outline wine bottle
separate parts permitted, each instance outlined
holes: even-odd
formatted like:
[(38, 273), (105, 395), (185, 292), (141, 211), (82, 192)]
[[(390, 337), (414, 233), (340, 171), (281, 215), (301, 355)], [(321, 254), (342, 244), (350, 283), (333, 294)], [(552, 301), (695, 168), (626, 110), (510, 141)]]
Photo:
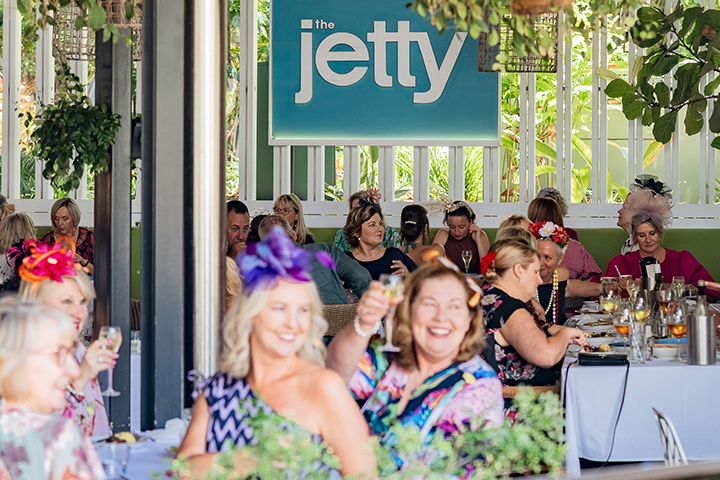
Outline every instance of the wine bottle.
[(659, 263), (655, 263), (654, 267), (655, 271), (654, 276), (654, 286), (653, 290), (655, 291), (659, 291), (662, 287), (664, 280), (661, 271), (661, 267)]

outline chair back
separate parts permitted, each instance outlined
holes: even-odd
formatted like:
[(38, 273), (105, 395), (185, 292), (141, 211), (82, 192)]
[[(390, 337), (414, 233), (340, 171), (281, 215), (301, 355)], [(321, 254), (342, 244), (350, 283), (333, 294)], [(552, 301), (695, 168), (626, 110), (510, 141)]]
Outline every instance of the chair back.
[(659, 428), (663, 447), (666, 466), (671, 467), (682, 465), (688, 465), (688, 461), (680, 440), (672, 422), (669, 418), (654, 408), (653, 408)]
[(349, 303), (345, 304), (325, 304), (323, 311), (323, 315), (328, 323), (328, 330), (325, 336), (335, 336), (347, 326), (353, 322), (356, 315), (357, 303)]

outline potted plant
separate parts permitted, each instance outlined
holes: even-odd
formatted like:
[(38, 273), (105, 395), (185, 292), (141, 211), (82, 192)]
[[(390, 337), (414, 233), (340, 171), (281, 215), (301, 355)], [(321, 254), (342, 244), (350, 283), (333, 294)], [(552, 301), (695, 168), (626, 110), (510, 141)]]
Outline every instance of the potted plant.
[(42, 105), (36, 115), (29, 112), (25, 114), (25, 127), (30, 128), (34, 123), (35, 127), (29, 139), (29, 145), (31, 154), (44, 162), (43, 176), (52, 181), (53, 186), (66, 193), (79, 187), (81, 179), (86, 169), (92, 174), (108, 171), (110, 159), (109, 149), (114, 143), (116, 133), (120, 126), (121, 115), (109, 113), (107, 105), (97, 106), (92, 105), (89, 97), (84, 94), (84, 89), (77, 76), (73, 74), (67, 64), (60, 64), (56, 70), (57, 78), (56, 95), (54, 103), (49, 105)]

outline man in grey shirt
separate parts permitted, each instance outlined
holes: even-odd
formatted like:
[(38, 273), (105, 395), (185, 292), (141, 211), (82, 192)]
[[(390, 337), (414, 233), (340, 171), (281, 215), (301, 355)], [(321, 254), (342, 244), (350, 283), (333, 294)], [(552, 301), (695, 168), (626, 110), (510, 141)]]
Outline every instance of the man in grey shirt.
[[(367, 288), (371, 280), (370, 273), (356, 261), (347, 256), (332, 243), (316, 243), (299, 246), (305, 250), (313, 252), (324, 251), (331, 255), (337, 267), (334, 271), (320, 264), (316, 257), (312, 255), (311, 274), (324, 304), (333, 304), (348, 303), (346, 289), (352, 289), (359, 298)], [(281, 226), (290, 239), (295, 240), (294, 232), (285, 218), (278, 215), (270, 215), (261, 221), (258, 232), (261, 239), (266, 238), (274, 226)]]

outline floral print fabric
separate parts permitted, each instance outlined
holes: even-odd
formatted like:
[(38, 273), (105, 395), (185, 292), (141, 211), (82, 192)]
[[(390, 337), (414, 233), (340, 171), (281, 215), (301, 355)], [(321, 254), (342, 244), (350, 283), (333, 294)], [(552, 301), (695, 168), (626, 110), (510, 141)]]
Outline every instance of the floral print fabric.
[[(110, 435), (109, 421), (97, 376), (87, 383), (83, 392), (85, 397), (78, 397), (68, 391), (66, 394), (66, 407), (62, 416), (73, 419), (80, 428), (82, 433), (88, 437)], [(86, 351), (86, 347), (77, 341), (73, 356), (80, 365)]]
[[(495, 360), (498, 370), (497, 375), (503, 385), (515, 386), (519, 384), (536, 385), (546, 385), (555, 383), (555, 372), (551, 369), (544, 369), (528, 362), (518, 354), (512, 346), (502, 346), (496, 343), (494, 345)], [(500, 329), (515, 311), (519, 309), (527, 309), (526, 305), (521, 301), (510, 296), (495, 286), (484, 287), (485, 295), (481, 301), (483, 317), (485, 322), (486, 335), (490, 336)]]
[(461, 425), (469, 423), (472, 419), (482, 414), (489, 425), (501, 425), (503, 421), (503, 410), (502, 387), (491, 367), (477, 355), (465, 363), (454, 363), (429, 378), (413, 391), (404, 410), (398, 414), (398, 407), (410, 375), (390, 360), (389, 354), (379, 350), (382, 344), (378, 342), (370, 345), (364, 354), (348, 386), (355, 399), (366, 401), (362, 410), (373, 434), (384, 437), (390, 427), (396, 422), (406, 425), (410, 424), (423, 428), (435, 409), (442, 412), (429, 430), (429, 436), (437, 430), (448, 436), (456, 432)]
[(0, 401), (0, 480), (100, 480), (105, 479), (103, 468), (89, 439), (83, 436), (78, 428), (71, 420), (51, 415), (41, 414), (13, 407), (8, 407), (4, 401)]
[[(78, 254), (83, 258), (89, 261), (89, 263), (94, 264), (94, 233), (84, 228), (80, 227), (78, 229), (78, 239), (76, 245), (76, 253)], [(50, 230), (41, 240), (41, 242), (52, 246), (57, 242), (54, 231)]]
[[(386, 226), (383, 240), (380, 246), (385, 248), (392, 247), (400, 247), (401, 244), (399, 232), (394, 227)], [(344, 251), (349, 251), (353, 248), (348, 244), (342, 229), (341, 229), (336, 232), (332, 243), (341, 250)]]

